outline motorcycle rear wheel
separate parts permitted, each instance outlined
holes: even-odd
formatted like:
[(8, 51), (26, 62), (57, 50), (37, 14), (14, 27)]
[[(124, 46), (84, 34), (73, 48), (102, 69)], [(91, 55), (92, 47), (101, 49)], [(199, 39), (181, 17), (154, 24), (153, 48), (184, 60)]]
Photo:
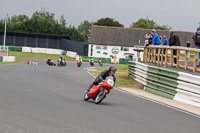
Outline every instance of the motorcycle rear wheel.
[(95, 100), (95, 104), (99, 104), (106, 96), (106, 93), (104, 89), (102, 89), (102, 91), (101, 89), (97, 95), (96, 99)]

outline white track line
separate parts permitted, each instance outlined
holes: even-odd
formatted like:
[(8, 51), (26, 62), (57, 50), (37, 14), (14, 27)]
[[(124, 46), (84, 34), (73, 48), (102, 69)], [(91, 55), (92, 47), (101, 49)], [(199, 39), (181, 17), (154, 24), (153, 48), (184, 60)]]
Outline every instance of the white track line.
[[(161, 105), (165, 106), (178, 111), (191, 115), (195, 117), (200, 118), (200, 115), (195, 114), (184, 110), (180, 109), (176, 107), (170, 106), (172, 105), (165, 104), (155, 100), (145, 97), (138, 95), (135, 94), (124, 90), (119, 88), (114, 87), (114, 89), (124, 93), (128, 94), (141, 98), (152, 102), (157, 103)], [(90, 74), (93, 78), (97, 78), (95, 76), (88, 71), (88, 68), (84, 68), (84, 70), (86, 70), (88, 74)]]

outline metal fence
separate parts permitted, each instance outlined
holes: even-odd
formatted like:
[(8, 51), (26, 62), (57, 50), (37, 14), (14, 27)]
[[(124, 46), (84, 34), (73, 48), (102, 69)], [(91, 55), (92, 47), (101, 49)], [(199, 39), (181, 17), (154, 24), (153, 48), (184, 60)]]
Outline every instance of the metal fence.
[[(24, 46), (31, 47), (48, 48), (62, 49), (64, 50), (76, 52), (80, 55), (82, 55), (87, 56), (88, 52), (88, 45), (83, 42), (80, 42), (71, 40), (71, 38), (67, 36), (62, 36), (44, 35), (33, 34), (21, 33), (15, 33), (7, 32), (6, 41), (6, 46)], [(5, 32), (0, 32), (0, 45), (3, 45), (4, 33)]]

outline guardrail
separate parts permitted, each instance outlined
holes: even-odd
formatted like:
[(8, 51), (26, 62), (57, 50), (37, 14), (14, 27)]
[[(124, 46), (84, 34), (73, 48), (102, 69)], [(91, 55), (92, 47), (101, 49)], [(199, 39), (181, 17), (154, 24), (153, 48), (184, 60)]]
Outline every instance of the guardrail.
[[(186, 69), (186, 70), (189, 69), (193, 70), (193, 72), (198, 71), (200, 71), (200, 68), (197, 68), (196, 66), (196, 62), (199, 61), (200, 61), (200, 59), (197, 59), (197, 52), (200, 52), (200, 49), (189, 48), (177, 46), (169, 47), (171, 46), (162, 46), (158, 45), (160, 46), (152, 46), (144, 47), (143, 61), (146, 62), (157, 63), (157, 65), (163, 66), (164, 64), (164, 67), (168, 66), (173, 67), (171, 66), (176, 66), (178, 68), (180, 67)], [(194, 52), (194, 58), (192, 58), (188, 57), (188, 53), (190, 52)], [(187, 62), (188, 60), (193, 62), (193, 67), (190, 66), (189, 67)], [(179, 63), (179, 59), (185, 60), (184, 61), (184, 65), (183, 65)], [(173, 55), (173, 50), (175, 50), (177, 51), (177, 55)], [(173, 59), (175, 58), (177, 59), (177, 63), (175, 65)], [(184, 54), (180, 54), (183, 50)], [(169, 50), (171, 50), (171, 52), (169, 55)], [(157, 53), (156, 51), (157, 49)]]
[(196, 76), (189, 74), (172, 70), (147, 65), (139, 62), (131, 61), (129, 63), (129, 71), (128, 69), (129, 76), (136, 80), (138, 82), (144, 85), (144, 90), (151, 93), (170, 99), (178, 101), (200, 107), (200, 76)]

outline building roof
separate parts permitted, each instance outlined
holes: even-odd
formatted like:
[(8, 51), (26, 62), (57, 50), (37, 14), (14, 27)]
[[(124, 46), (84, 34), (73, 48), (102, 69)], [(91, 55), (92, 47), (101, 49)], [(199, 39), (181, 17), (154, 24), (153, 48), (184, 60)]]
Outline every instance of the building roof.
[[(132, 47), (136, 45), (141, 45), (142, 46), (144, 45), (145, 41), (145, 34), (149, 33), (150, 31), (150, 29), (131, 28), (114, 27), (104, 26), (99, 26), (93, 25), (91, 31), (90, 35), (89, 44), (105, 45), (118, 46), (127, 46)], [(190, 41), (192, 37), (193, 33), (192, 32), (178, 31), (174, 33), (176, 33), (179, 35), (182, 46), (186, 46), (187, 41)], [(162, 36), (165, 35), (169, 40), (169, 32), (165, 30), (157, 30), (157, 33)], [(140, 44), (139, 44), (139, 40), (140, 40)]]

